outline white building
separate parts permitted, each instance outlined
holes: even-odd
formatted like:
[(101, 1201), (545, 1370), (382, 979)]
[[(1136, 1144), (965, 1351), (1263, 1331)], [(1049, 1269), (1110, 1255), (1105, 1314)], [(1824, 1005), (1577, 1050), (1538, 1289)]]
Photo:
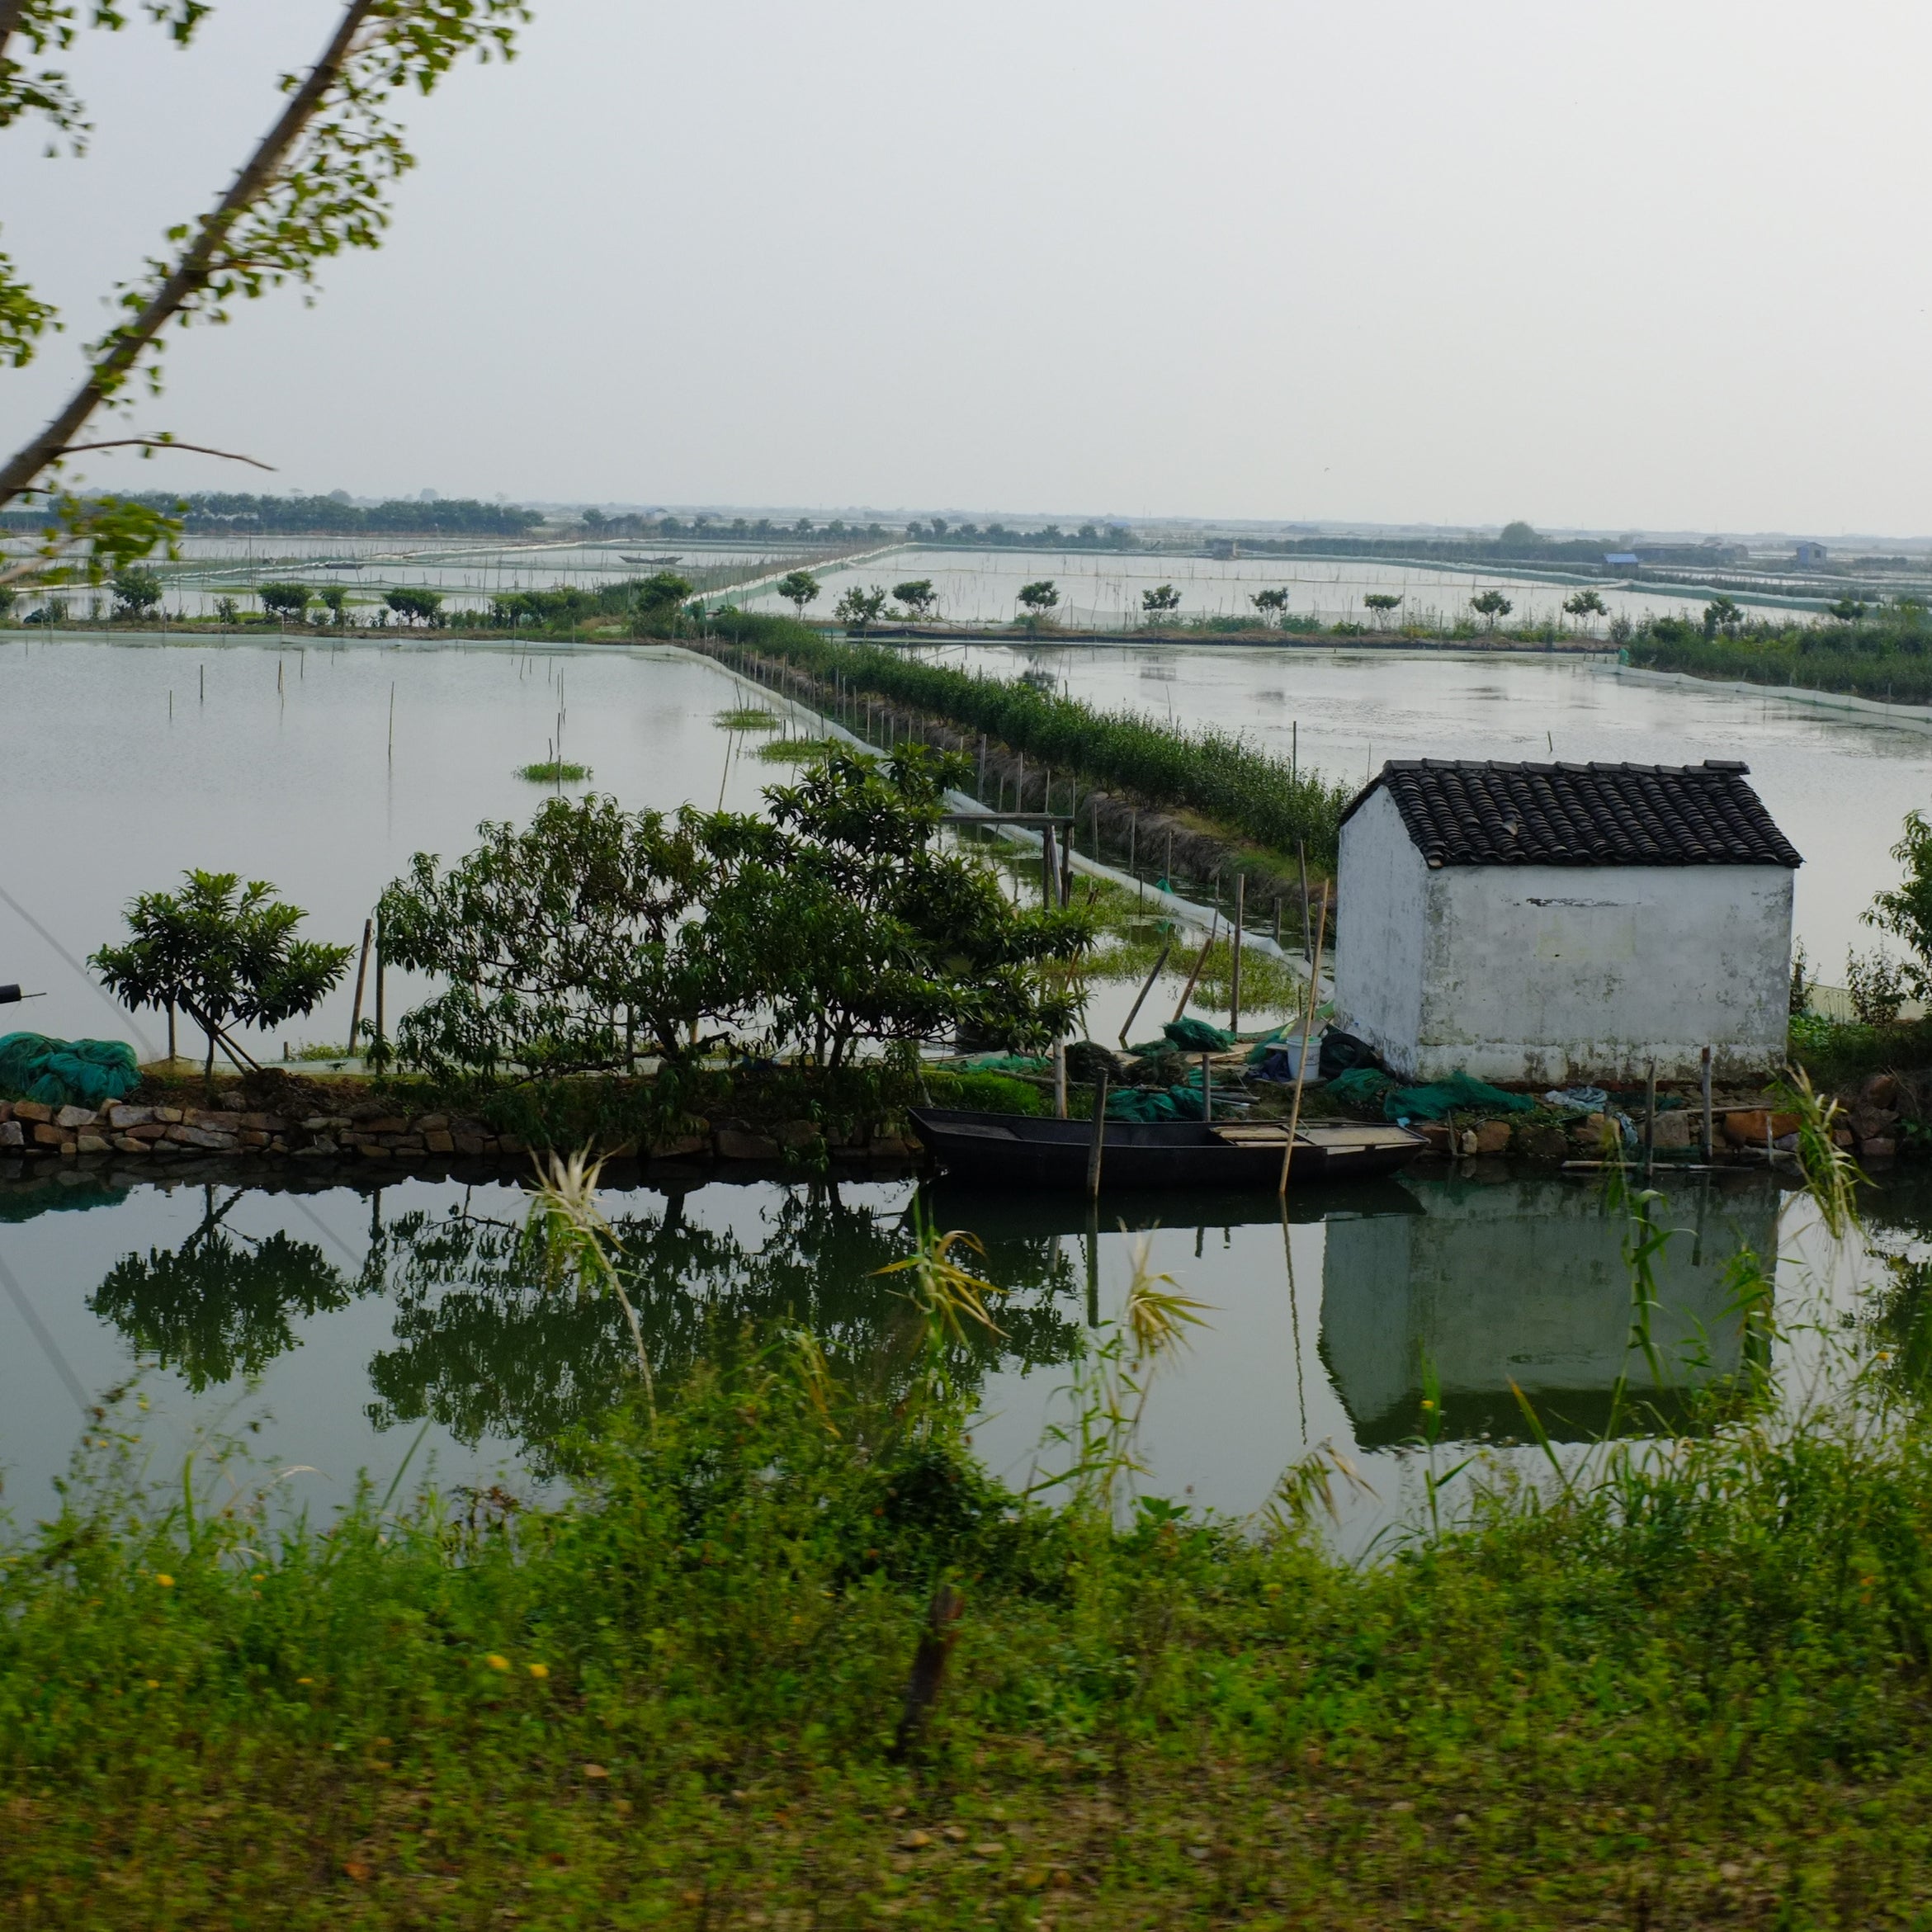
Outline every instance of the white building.
[(1793, 868), (1802, 862), (1748, 783), (1744, 763), (1712, 760), (1694, 767), (1425, 761), (1390, 761), (1344, 814), (1340, 839), (1335, 1006), (1341, 1025), (1376, 1046), (1391, 1071), (1419, 1081), (1462, 1070), (1486, 1080), (1544, 1084), (1641, 1078), (1653, 1060), (1660, 1079), (1694, 1078), (1707, 1045), (1720, 1075), (1756, 1076), (1782, 1065), (1786, 1052)]

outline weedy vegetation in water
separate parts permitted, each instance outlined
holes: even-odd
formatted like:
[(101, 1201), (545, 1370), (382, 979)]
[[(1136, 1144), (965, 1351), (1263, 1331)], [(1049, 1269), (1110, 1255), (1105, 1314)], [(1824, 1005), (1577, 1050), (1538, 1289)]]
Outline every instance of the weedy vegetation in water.
[(581, 763), (553, 759), (530, 763), (518, 768), (517, 775), (525, 780), (534, 782), (579, 782), (588, 780), (593, 775), (592, 768)]

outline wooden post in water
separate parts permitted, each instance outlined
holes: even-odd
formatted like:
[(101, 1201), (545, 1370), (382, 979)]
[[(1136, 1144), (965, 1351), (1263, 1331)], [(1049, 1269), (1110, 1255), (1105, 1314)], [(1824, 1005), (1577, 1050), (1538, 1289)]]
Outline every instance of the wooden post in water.
[(1103, 1070), (1094, 1083), (1094, 1117), (1087, 1172), (1087, 1191), (1090, 1199), (1097, 1197), (1099, 1192), (1102, 1169), (1106, 1108), (1109, 1082), (1108, 1074)]
[(364, 997), (365, 986), (373, 935), (373, 918), (366, 919), (355, 984), (347, 1051), (352, 1056), (356, 1051)]
[(1173, 1017), (1177, 1023), (1183, 1017), (1210, 952), (1218, 928), (1218, 911), (1211, 920), (1210, 932), (1187, 981)]
[(177, 1056), (177, 1009), (174, 1003), (171, 999), (167, 1004), (167, 1024), (168, 1057), (171, 1065)]
[(1325, 895), (1317, 933), (1314, 961), (1311, 964), (1301, 1050), (1297, 1061), (1289, 1124), (1278, 1185), (1278, 1196), (1284, 1200), (1288, 1186), (1293, 1143), (1297, 1135), (1314, 1018), (1318, 1001), (1319, 957), (1325, 933), (1327, 905)]
[(1201, 1077), (1204, 1122), (1212, 1122), (1212, 1096), (1210, 1056), (1204, 1052), (1200, 1056)]
[(1298, 840), (1297, 848), (1299, 868), (1301, 907), (1301, 942), (1305, 961), (1310, 959), (1309, 943), (1309, 895), (1305, 844)]
[(1241, 977), (1245, 919), (1245, 872), (1236, 872), (1234, 922), (1232, 941), (1230, 1031), (1238, 1034), (1240, 1010)]
[(1068, 1117), (1065, 1051), (1064, 1041), (1056, 1041), (1052, 1051), (1052, 1063), (1056, 1118), (1065, 1119)]
[(1656, 1063), (1653, 1058), (1647, 1065), (1646, 1087), (1646, 1108), (1644, 1128), (1644, 1164), (1646, 1178), (1654, 1171), (1655, 1135), (1656, 1106)]
[(1281, 938), (1281, 896), (1278, 894), (1273, 897), (1273, 939), (1278, 948)]
[(1712, 1057), (1711, 1047), (1705, 1046), (1701, 1051), (1702, 1143), (1703, 1163), (1708, 1166), (1712, 1163), (1713, 1156), (1712, 1075)]
[(979, 746), (975, 797), (984, 802), (988, 747), (988, 740), (985, 734), (981, 734)]
[(381, 930), (379, 923), (376, 935), (375, 1060), (379, 1069), (386, 1057), (385, 1010), (385, 962)]
[(1056, 905), (1058, 897), (1057, 867), (1054, 828), (1049, 824), (1042, 828), (1042, 908), (1050, 909)]

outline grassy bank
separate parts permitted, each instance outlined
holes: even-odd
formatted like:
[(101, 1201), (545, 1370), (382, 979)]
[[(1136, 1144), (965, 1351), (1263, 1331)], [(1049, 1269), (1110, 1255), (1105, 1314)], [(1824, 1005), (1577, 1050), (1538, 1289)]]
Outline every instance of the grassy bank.
[(1630, 663), (1644, 668), (1684, 672), (1703, 678), (1841, 692), (1882, 701), (1915, 704), (1932, 703), (1932, 628), (1922, 607), (1906, 602), (1856, 620), (1836, 619), (1802, 625), (1786, 621), (1741, 624), (1709, 634), (1686, 620), (1660, 618), (1641, 626), (1627, 645)]
[(1186, 732), (1129, 711), (1107, 711), (1026, 684), (968, 674), (876, 645), (834, 641), (791, 620), (725, 611), (710, 621), (716, 635), (847, 689), (876, 696), (993, 738), (1032, 759), (1153, 804), (1196, 811), (1226, 831), (1288, 857), (1305, 842), (1311, 858), (1332, 865), (1340, 815), (1351, 795), (1348, 788), (1257, 749), (1239, 735), (1212, 728)]

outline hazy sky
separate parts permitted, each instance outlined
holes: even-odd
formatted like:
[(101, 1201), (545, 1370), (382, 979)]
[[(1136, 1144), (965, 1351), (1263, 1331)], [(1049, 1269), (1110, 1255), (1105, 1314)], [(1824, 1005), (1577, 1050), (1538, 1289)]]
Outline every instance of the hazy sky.
[[(1306, 4), (1304, 0), (980, 0), (975, 5), (539, 0), (515, 65), (464, 69), (408, 116), (421, 158), (383, 252), (333, 267), (314, 309), (288, 292), (243, 309), (231, 328), (177, 338), (168, 395), (140, 419), (276, 463), (263, 487), (678, 503), (1377, 519), (1905, 533), (1932, 531), (1928, 337), (1932, 324), (1922, 78), (1932, 60), (1932, 8), (1852, 0), (1826, 11), (1772, 1)], [(179, 55), (146, 27), (90, 43), (73, 64), (101, 130), (86, 160), (43, 160), (38, 134), (16, 129), (0, 148), (0, 243), (64, 305), (71, 331), (27, 373), (0, 372), (10, 433), (46, 414), (111, 283), (217, 190), (274, 110), (272, 75), (319, 50), (333, 10), (323, 0), (222, 0), (195, 50)], [(250, 489), (257, 473), (179, 456), (93, 469), (94, 481)]]

